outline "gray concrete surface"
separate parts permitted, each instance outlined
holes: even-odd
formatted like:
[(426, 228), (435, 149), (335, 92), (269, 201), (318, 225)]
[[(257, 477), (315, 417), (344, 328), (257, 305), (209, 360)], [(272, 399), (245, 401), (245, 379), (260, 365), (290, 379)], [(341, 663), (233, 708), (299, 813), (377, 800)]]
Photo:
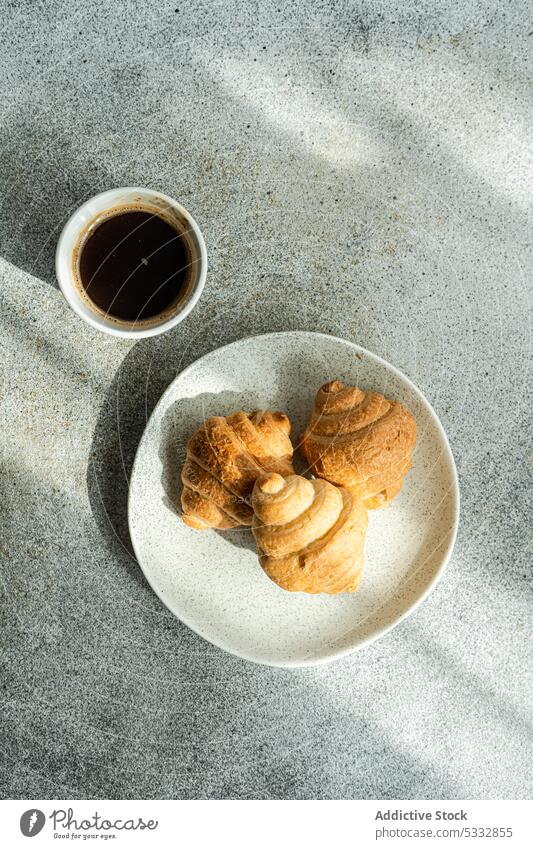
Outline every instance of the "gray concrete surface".
[[(0, 274), (2, 371), (2, 572), (1, 793), (8, 797), (258, 797), (521, 798), (531, 794), (531, 538), (527, 525), (532, 471), (530, 353), (531, 52), (526, 3), (314, 2), (193, 3), (3, 2), (0, 60), (3, 72), (0, 130)], [(217, 651), (172, 617), (149, 589), (128, 550), (125, 515), (128, 471), (148, 413), (177, 370), (216, 346), (248, 334), (287, 328), (317, 329), (352, 339), (401, 367), (430, 398), (448, 431), (461, 476), (462, 520), (456, 551), (440, 585), (415, 615), (373, 646), (329, 667), (291, 672), (257, 667)], [(161, 339), (133, 344), (98, 335), (69, 311), (54, 282), (53, 254), (56, 237), (68, 213), (90, 195), (113, 185), (156, 187), (179, 198), (199, 221), (208, 242), (210, 270), (204, 298), (185, 324)]]

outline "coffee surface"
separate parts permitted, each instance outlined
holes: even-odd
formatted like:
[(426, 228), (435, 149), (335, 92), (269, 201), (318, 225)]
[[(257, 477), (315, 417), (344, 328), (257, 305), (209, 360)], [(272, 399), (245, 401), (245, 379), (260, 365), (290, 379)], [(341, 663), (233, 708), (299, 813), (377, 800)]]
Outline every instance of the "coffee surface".
[(82, 246), (79, 258), (79, 273), (81, 285), (92, 302), (107, 314), (126, 321), (136, 321), (148, 319), (165, 311), (178, 297), (184, 287), (188, 272), (189, 256), (183, 236), (167, 221), (158, 215), (146, 210), (135, 210), (115, 214), (105, 219), (91, 231)]

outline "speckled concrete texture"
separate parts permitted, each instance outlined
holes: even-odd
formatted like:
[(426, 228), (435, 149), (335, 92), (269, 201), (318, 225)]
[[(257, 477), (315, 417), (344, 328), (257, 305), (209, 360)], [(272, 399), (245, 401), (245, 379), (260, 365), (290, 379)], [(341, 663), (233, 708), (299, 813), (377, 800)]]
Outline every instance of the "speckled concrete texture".
[[(525, 3), (396, 3), (294, 2), (204, 3), (4, 2), (0, 43), (4, 85), (0, 110), (0, 275), (2, 367), (2, 738), (1, 793), (10, 797), (258, 797), (521, 798), (531, 795), (532, 736), (531, 545), (528, 518), (532, 476), (530, 352), (531, 50)], [(174, 619), (149, 589), (129, 551), (126, 523), (127, 479), (146, 418), (172, 376), (203, 353), (247, 334), (297, 328), (336, 333), (382, 355), (412, 378), (434, 405), (448, 432), (461, 476), (462, 518), (456, 551), (441, 583), (417, 613), (376, 644), (331, 666), (292, 672), (255, 666), (216, 650)], [(190, 209), (205, 234), (211, 264), (205, 294), (188, 321), (164, 337), (135, 344), (102, 336), (83, 324), (67, 307), (54, 282), (54, 245), (65, 218), (87, 196), (116, 185), (147, 185), (175, 196)]]

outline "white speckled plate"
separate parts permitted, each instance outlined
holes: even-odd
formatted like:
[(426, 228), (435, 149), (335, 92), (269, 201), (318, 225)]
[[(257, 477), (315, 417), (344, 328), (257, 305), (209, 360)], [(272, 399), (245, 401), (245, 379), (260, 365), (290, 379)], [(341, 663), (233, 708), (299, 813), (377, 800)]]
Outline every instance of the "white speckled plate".
[[(415, 386), (395, 368), (373, 354), (346, 341), (319, 333), (285, 332), (244, 339), (207, 354), (180, 374), (166, 390), (150, 419), (139, 446), (130, 482), (129, 525), (135, 553), (148, 582), (168, 608), (183, 622), (207, 640), (233, 654), (259, 663), (283, 666), (313, 665), (340, 657), (378, 638), (414, 609), (431, 591), (451, 554), (458, 526), (459, 496), (456, 469), (444, 430), (430, 405)], [(366, 564), (359, 593), (338, 596), (294, 594), (281, 590), (265, 576), (256, 558), (250, 530), (195, 532), (179, 520), (179, 474), (189, 436), (207, 416), (245, 409), (269, 408), (286, 412), (293, 423), (293, 438), (302, 431), (319, 385), (333, 378), (375, 389), (406, 404), (417, 420), (418, 438), (413, 467), (400, 494), (386, 510), (370, 511), (366, 548)]]

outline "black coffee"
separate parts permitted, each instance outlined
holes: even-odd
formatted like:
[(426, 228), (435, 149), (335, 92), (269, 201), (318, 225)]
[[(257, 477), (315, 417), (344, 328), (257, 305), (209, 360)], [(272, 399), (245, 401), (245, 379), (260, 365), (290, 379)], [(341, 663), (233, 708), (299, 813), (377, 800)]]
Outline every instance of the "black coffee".
[(107, 314), (122, 320), (134, 322), (151, 318), (162, 313), (178, 299), (189, 275), (190, 258), (184, 236), (166, 220), (154, 212), (142, 209), (118, 213), (106, 218), (91, 231), (82, 246), (79, 258), (79, 274), (81, 285), (92, 302)]

